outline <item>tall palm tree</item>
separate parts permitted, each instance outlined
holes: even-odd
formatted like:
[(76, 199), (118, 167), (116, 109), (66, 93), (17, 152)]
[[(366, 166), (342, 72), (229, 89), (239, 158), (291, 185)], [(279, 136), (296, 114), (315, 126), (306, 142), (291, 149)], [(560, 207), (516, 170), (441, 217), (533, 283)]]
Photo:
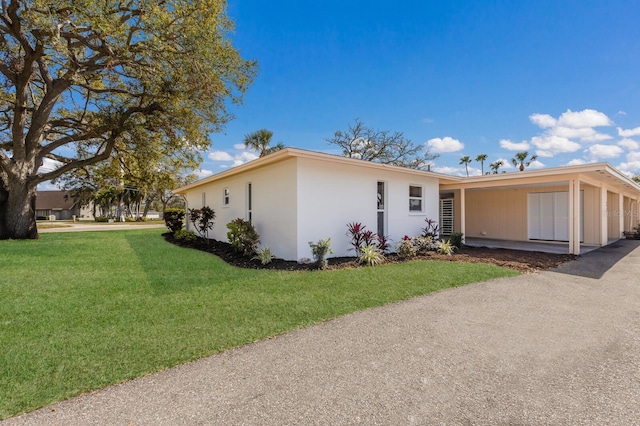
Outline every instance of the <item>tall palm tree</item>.
[(511, 159), (512, 163), (515, 167), (519, 166), (519, 170), (522, 171), (537, 159), (537, 155), (531, 156), (527, 162), (527, 158), (529, 154), (527, 150), (522, 152), (518, 152), (512, 160)]
[(264, 157), (264, 156), (285, 148), (285, 147), (281, 142), (273, 146), (270, 146), (273, 134), (274, 133), (266, 129), (261, 129), (256, 131), (245, 136), (243, 143), (248, 148), (258, 152), (260, 157)]
[(502, 167), (504, 164), (503, 160), (498, 160), (490, 164), (490, 165), (491, 170), (493, 170), (493, 174), (497, 174), (500, 167)]
[(485, 162), (487, 158), (487, 154), (479, 154), (475, 159), (475, 161), (480, 162), (481, 162), (481, 165), (482, 175), (484, 175), (484, 160)]
[(464, 156), (460, 159), (460, 163), (458, 164), (464, 164), (465, 166), (467, 178), (469, 176), (468, 165), (472, 160), (471, 159), (469, 156)]

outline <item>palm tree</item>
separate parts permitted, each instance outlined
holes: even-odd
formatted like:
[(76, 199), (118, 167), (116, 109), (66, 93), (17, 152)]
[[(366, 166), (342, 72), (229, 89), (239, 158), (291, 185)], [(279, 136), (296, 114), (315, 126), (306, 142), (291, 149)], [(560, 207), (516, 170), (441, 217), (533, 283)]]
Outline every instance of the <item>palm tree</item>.
[(468, 165), (472, 160), (471, 159), (469, 156), (464, 156), (460, 159), (460, 163), (458, 164), (464, 164), (465, 166), (467, 178), (469, 176)]
[(282, 149), (286, 147), (281, 142), (273, 146), (270, 146), (273, 134), (274, 133), (266, 129), (261, 129), (245, 136), (243, 143), (244, 143), (245, 147), (253, 150), (259, 152), (259, 156), (262, 157)]
[(497, 174), (500, 167), (502, 167), (504, 164), (503, 160), (499, 160), (490, 164), (490, 167), (492, 171), (493, 169), (493, 174)]
[(537, 155), (533, 155), (527, 162), (528, 153), (529, 155), (528, 151), (524, 151), (522, 152), (518, 152), (512, 160), (511, 159), (512, 163), (515, 167), (519, 166), (519, 171), (524, 171), (525, 167), (528, 167), (533, 162), (537, 159)]
[(480, 162), (481, 162), (481, 167), (482, 173), (484, 176), (484, 169), (483, 164), (484, 166), (484, 160), (485, 162), (487, 158), (487, 154), (479, 154), (475, 159), (475, 161)]

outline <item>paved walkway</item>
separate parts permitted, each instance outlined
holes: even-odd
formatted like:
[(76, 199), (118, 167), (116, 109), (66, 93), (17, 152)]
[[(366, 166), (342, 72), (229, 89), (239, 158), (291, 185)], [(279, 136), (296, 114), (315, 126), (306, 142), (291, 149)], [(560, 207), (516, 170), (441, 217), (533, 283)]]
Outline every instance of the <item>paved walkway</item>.
[[(1, 425), (297, 425), (386, 424), (390, 425), (471, 424), (625, 425), (640, 424), (640, 248), (636, 241), (620, 241), (612, 246), (593, 252), (558, 270), (469, 285), (346, 316), (319, 325), (246, 346), (64, 402), (7, 421)], [(596, 269), (599, 279), (581, 275), (586, 269)], [(591, 268), (597, 258), (599, 268)]]

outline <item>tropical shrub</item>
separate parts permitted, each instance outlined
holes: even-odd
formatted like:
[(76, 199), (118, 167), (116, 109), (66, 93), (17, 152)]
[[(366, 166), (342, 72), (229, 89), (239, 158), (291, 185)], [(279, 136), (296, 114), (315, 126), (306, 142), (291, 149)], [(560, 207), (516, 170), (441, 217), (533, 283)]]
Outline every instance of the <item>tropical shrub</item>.
[(173, 235), (176, 240), (179, 241), (190, 242), (196, 240), (196, 235), (193, 231), (189, 231), (185, 229), (181, 229), (176, 231), (175, 231)]
[(422, 236), (427, 237), (431, 237), (434, 239), (432, 240), (437, 240), (439, 236), (439, 226), (437, 222), (431, 219), (427, 218), (425, 220), (426, 224), (425, 228), (422, 228)]
[(401, 241), (397, 244), (396, 251), (399, 257), (404, 258), (410, 258), (416, 256), (417, 251), (413, 243), (412, 239), (405, 235)]
[(361, 253), (359, 257), (359, 262), (367, 266), (374, 266), (383, 263), (385, 259), (384, 255), (377, 244), (370, 244), (372, 245), (367, 245), (361, 248)]
[(324, 269), (328, 266), (328, 262), (326, 258), (327, 254), (334, 254), (330, 247), (330, 240), (332, 239), (328, 238), (324, 240), (320, 239), (317, 243), (309, 242), (313, 257), (319, 269)]
[(436, 248), (436, 243), (433, 238), (434, 237), (428, 236), (426, 237), (422, 236), (418, 236), (411, 239), (417, 252), (424, 251), (434, 251)]
[(96, 217), (95, 218), (95, 222), (107, 222), (109, 221), (109, 217), (107, 216), (98, 216)]
[(272, 254), (271, 249), (268, 247), (263, 247), (257, 251), (256, 256), (253, 257), (252, 260), (259, 260), (263, 266), (264, 265), (269, 264), (275, 258)]
[(455, 232), (450, 235), (450, 239), (449, 240), (453, 246), (454, 246), (458, 249), (462, 249), (462, 239), (464, 234), (460, 232)]
[(203, 238), (208, 239), (208, 234), (209, 230), (213, 229), (214, 225), (214, 221), (216, 217), (214, 210), (207, 206), (204, 206), (200, 209), (189, 209), (189, 220), (194, 226), (199, 235)]
[(250, 256), (256, 252), (259, 241), (259, 236), (255, 228), (250, 221), (239, 218), (236, 218), (226, 225), (229, 230), (226, 234), (230, 244), (239, 252), (241, 252), (246, 256)]
[(347, 223), (347, 230), (346, 235), (351, 238), (351, 245), (357, 256), (359, 256), (361, 249), (365, 242), (365, 231), (366, 227), (359, 222)]
[(436, 245), (436, 251), (440, 254), (449, 255), (449, 256), (453, 254), (456, 248), (449, 240), (445, 240), (447, 241), (439, 241)]
[(164, 210), (163, 218), (164, 216), (165, 223), (170, 232), (174, 233), (178, 230), (182, 229), (184, 225), (184, 220), (186, 213), (184, 209), (180, 208), (168, 208)]
[(376, 234), (376, 243), (378, 247), (383, 254), (387, 253), (390, 247), (390, 241), (388, 237), (382, 235)]

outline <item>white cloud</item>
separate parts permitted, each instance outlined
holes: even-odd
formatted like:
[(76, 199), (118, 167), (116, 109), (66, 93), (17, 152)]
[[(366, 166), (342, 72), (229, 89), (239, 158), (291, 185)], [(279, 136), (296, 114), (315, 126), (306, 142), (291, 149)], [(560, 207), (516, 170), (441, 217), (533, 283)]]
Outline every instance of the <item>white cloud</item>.
[(433, 119), (426, 117), (422, 119), (421, 122), (427, 124), (433, 123), (434, 121)]
[(574, 112), (569, 109), (559, 117), (557, 124), (560, 126), (575, 128), (610, 126), (614, 123), (603, 113), (592, 109), (586, 109), (582, 111)]
[(556, 154), (561, 153), (568, 153), (577, 151), (581, 148), (580, 144), (569, 140), (569, 139), (552, 135), (544, 135), (542, 136), (537, 136), (532, 138), (531, 142), (537, 149), (536, 154), (541, 157), (552, 157)]
[(555, 126), (557, 121), (551, 116), (547, 114), (533, 114), (529, 116), (530, 121), (542, 128), (550, 128)]
[(620, 140), (617, 144), (617, 145), (627, 149), (630, 150), (639, 150), (640, 146), (637, 142), (631, 139), (627, 138)]
[(57, 169), (62, 166), (62, 163), (58, 161), (47, 158), (45, 158), (44, 157), (42, 166), (38, 169), (38, 173), (46, 173), (51, 172)]
[(559, 126), (549, 130), (549, 134), (570, 139), (578, 138), (582, 141), (591, 142), (597, 142), (612, 139), (612, 136), (598, 132), (594, 129), (590, 127), (584, 127), (578, 128)]
[(626, 162), (620, 163), (617, 167), (619, 170), (631, 177), (632, 176), (639, 175), (640, 173), (640, 161), (629, 161), (631, 162)]
[(40, 191), (56, 191), (60, 190), (60, 187), (51, 183), (51, 181), (48, 181), (40, 183), (37, 186), (37, 190)]
[(241, 143), (240, 143), (232, 145), (234, 146), (232, 147), (237, 150), (242, 150), (246, 149), (246, 148), (245, 144)]
[(195, 171), (196, 176), (200, 179), (206, 178), (207, 177), (213, 175), (213, 171), (204, 169), (200, 169)]
[(543, 163), (538, 160), (536, 160), (532, 162), (531, 163), (529, 166), (530, 169), (540, 169), (546, 167), (544, 163)]
[(626, 160), (629, 162), (640, 162), (640, 152), (634, 152), (632, 153), (628, 153), (626, 156)]
[(581, 165), (586, 164), (586, 161), (585, 161), (581, 159), (574, 159), (565, 164), (567, 166)]
[(529, 143), (525, 141), (518, 143), (505, 139), (501, 140), (500, 139), (500, 144), (501, 148), (514, 151), (521, 151), (528, 150), (530, 147)]
[(248, 151), (241, 152), (243, 153), (238, 154), (234, 157), (233, 166), (234, 167), (256, 159), (260, 157), (259, 156), (253, 153)]
[(640, 135), (640, 127), (637, 127), (632, 129), (628, 129), (626, 130), (619, 127), (617, 128), (618, 134), (618, 135), (626, 138)]
[(461, 151), (465, 145), (458, 140), (447, 136), (443, 138), (434, 138), (427, 141), (427, 147), (435, 153), (448, 153)]
[(626, 115), (628, 114), (624, 111), (620, 110), (616, 113), (619, 115)]
[(594, 160), (609, 158), (615, 158), (619, 156), (623, 153), (623, 149), (618, 146), (614, 145), (610, 145), (594, 144), (584, 151)]
[[(232, 162), (231, 167), (234, 167), (259, 158), (259, 157), (256, 153), (249, 151), (244, 151), (233, 155), (227, 152), (223, 151), (215, 151), (208, 154), (208, 157), (210, 160), (222, 162)], [(230, 166), (225, 164), (218, 167), (225, 168)]]
[(234, 159), (230, 154), (224, 151), (213, 151), (215, 152), (211, 152), (208, 154), (208, 158), (214, 161), (233, 161)]
[(465, 167), (461, 167), (439, 166), (433, 166), (432, 168), (431, 166), (431, 171), (444, 174), (456, 176), (466, 176), (466, 172), (464, 168)]

